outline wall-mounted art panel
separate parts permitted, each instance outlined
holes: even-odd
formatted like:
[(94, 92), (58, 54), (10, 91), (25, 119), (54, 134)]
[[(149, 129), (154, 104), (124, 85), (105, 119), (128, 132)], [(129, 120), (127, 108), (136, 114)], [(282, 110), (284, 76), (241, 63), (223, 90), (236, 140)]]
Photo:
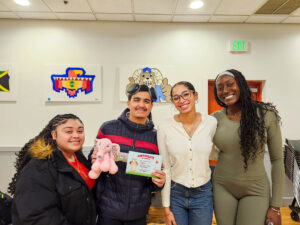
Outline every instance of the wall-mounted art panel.
[(152, 66), (148, 65), (142, 66), (127, 65), (120, 67), (120, 101), (127, 101), (127, 89), (135, 83), (140, 84), (145, 84), (150, 88), (154, 88), (156, 92), (157, 98), (156, 102), (171, 102), (170, 90), (172, 85), (170, 79), (171, 75), (174, 74), (174, 67), (170, 66)]
[(17, 99), (17, 80), (16, 76), (15, 68), (14, 64), (4, 64), (0, 63), (0, 101), (16, 101)]
[(102, 101), (102, 70), (100, 65), (81, 65), (77, 66), (71, 65), (46, 65), (45, 94), (45, 101), (49, 102), (64, 101), (68, 102), (71, 101)]

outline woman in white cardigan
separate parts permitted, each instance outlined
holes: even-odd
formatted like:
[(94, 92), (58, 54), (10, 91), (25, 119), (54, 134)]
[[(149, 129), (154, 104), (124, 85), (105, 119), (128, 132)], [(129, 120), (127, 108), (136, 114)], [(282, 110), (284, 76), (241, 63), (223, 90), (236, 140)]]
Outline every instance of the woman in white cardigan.
[(164, 168), (166, 175), (166, 182), (162, 192), (162, 204), (164, 208), (166, 225), (211, 225), (212, 220), (213, 208), (212, 186), (210, 181), (211, 175), (211, 171), (209, 165), (209, 158), (213, 146), (212, 139), (216, 130), (217, 122), (215, 118), (211, 116), (201, 114), (196, 111), (195, 104), (198, 99), (198, 94), (192, 84), (186, 81), (182, 81), (177, 83), (172, 87), (171, 92), (172, 102), (179, 113), (172, 117), (166, 120), (158, 126), (158, 145), (160, 154), (163, 156)]

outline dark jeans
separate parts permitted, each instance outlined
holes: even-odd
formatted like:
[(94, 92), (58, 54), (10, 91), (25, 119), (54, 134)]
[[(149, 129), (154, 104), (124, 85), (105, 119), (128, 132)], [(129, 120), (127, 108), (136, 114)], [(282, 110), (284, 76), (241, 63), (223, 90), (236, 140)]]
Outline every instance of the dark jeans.
[(212, 221), (213, 211), (213, 204), (212, 185), (210, 181), (204, 185), (194, 188), (188, 188), (180, 184), (176, 183), (172, 181), (171, 184), (170, 209), (174, 215), (177, 225), (211, 225)]
[(98, 218), (98, 220), (97, 225), (146, 225), (146, 217), (136, 220), (130, 221), (124, 221), (116, 220), (109, 218), (102, 217)]

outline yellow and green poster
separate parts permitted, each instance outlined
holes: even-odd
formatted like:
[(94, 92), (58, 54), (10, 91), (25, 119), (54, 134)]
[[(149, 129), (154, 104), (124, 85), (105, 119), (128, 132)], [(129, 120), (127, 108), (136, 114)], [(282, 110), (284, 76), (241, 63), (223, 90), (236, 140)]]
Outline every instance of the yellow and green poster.
[(0, 71), (0, 92), (8, 92), (10, 91), (9, 86), (9, 77), (8, 70), (4, 71)]

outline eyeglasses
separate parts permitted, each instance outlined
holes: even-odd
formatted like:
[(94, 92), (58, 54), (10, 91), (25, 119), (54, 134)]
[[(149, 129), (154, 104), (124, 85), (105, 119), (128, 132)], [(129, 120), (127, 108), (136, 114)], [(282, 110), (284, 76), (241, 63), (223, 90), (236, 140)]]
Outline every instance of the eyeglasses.
[(178, 103), (180, 100), (181, 97), (184, 101), (185, 100), (189, 99), (194, 91), (190, 90), (187, 91), (185, 91), (180, 94), (182, 95), (176, 95), (172, 96), (172, 99), (173, 103)]

